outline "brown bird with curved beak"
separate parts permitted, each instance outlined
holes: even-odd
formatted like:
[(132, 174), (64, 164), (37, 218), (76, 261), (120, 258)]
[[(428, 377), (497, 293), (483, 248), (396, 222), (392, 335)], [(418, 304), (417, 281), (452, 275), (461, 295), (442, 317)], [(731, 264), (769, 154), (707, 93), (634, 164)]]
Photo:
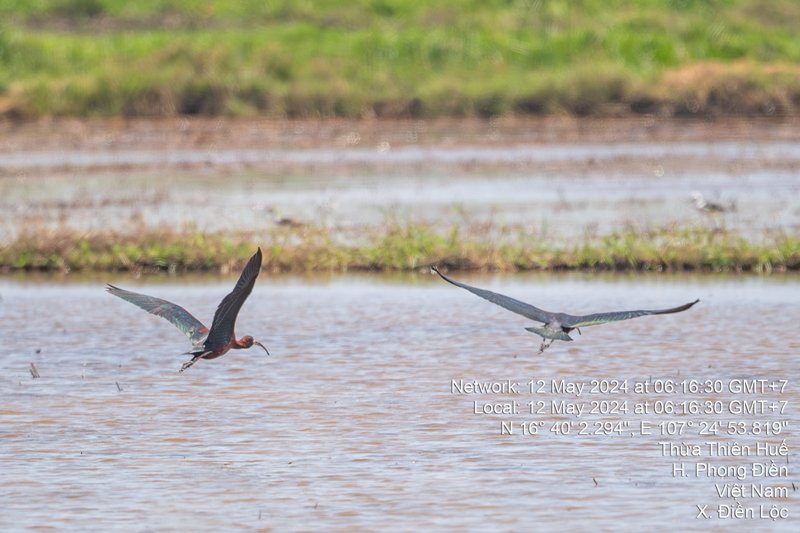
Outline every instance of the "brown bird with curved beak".
[(218, 306), (210, 329), (183, 308), (165, 300), (121, 289), (110, 284), (106, 287), (108, 292), (133, 304), (152, 314), (166, 319), (187, 335), (192, 342), (193, 348), (187, 353), (193, 356), (191, 360), (183, 364), (180, 373), (193, 365), (199, 359), (212, 359), (222, 356), (231, 349), (246, 349), (256, 345), (262, 347), (269, 356), (269, 352), (265, 346), (248, 335), (237, 340), (234, 333), (235, 321), (243, 304), (252, 291), (262, 263), (262, 253), (260, 249), (249, 260), (232, 292), (225, 296)]

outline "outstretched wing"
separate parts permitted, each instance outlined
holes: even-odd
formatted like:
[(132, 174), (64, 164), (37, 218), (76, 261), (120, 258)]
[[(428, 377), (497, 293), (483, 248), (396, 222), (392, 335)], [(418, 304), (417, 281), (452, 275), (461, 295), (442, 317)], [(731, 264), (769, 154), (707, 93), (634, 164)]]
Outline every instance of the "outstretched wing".
[(467, 290), (487, 300), (508, 310), (539, 322), (546, 323), (550, 321), (553, 316), (553, 314), (526, 303), (520, 301), (507, 296), (490, 291), (470, 286), (456, 281), (446, 276), (439, 271), (437, 267), (431, 266), (432, 270), (438, 274), (444, 280), (454, 285)]
[(560, 314), (560, 321), (562, 326), (574, 328), (602, 324), (610, 322), (626, 320), (647, 315), (654, 315), (675, 313), (685, 311), (700, 301), (698, 299), (694, 301), (674, 308), (659, 310), (639, 310), (599, 313), (581, 316), (576, 316), (564, 314)]
[(164, 318), (174, 325), (190, 338), (194, 344), (202, 339), (205, 334), (208, 330), (202, 323), (182, 307), (165, 300), (130, 291), (125, 290), (112, 285), (108, 283), (106, 290), (110, 293), (139, 307), (152, 314)]
[(235, 321), (243, 304), (252, 291), (257, 277), (260, 271), (262, 260), (262, 254), (259, 247), (257, 252), (251, 258), (243, 270), (237, 283), (231, 293), (225, 296), (219, 305), (215, 313), (210, 331), (205, 343), (205, 349), (213, 349), (227, 344), (234, 334)]

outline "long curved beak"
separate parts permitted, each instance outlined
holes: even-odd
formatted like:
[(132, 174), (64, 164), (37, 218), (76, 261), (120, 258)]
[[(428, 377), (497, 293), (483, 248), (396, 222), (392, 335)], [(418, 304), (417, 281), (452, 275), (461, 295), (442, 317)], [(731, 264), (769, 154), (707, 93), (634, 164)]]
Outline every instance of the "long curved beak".
[(253, 345), (257, 345), (263, 348), (267, 354), (268, 355), (270, 355), (268, 349), (261, 343), (257, 341), (253, 341)]

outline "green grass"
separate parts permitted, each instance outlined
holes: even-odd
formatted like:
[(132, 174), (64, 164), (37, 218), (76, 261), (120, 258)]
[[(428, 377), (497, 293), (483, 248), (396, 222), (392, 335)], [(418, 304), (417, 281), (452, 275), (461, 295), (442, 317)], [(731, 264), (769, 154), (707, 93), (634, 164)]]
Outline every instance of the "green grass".
[(672, 1), (639, 0), (634, 2), (525, 0), (435, 2), (431, 0), (323, 1), (240, 1), (156, 0), (133, 2), (115, 0), (0, 1), (0, 113), (23, 116), (55, 115), (154, 116), (189, 114), (261, 115), (273, 117), (359, 116), (485, 116), (552, 113), (605, 114), (652, 112), (680, 115), (794, 113), (800, 108), (800, 39), (795, 38), (800, 22), (800, 4), (790, 0), (778, 0), (765, 4), (756, 0)]
[(83, 233), (68, 231), (56, 234), (27, 232), (0, 250), (0, 271), (222, 271), (240, 269), (258, 245), (264, 252), (264, 269), (278, 272), (339, 271), (413, 271), (435, 264), (457, 270), (571, 270), (751, 272), (800, 271), (800, 239), (780, 234), (755, 243), (733, 234), (701, 228), (669, 228), (643, 233), (627, 230), (600, 237), (586, 236), (582, 241), (566, 244), (544, 240), (537, 234), (519, 232), (498, 238), (477, 238), (465, 236), (458, 225), (440, 231), (428, 226), (409, 223), (391, 223), (381, 230), (371, 230), (355, 243), (345, 244), (328, 230), (321, 228), (279, 228), (263, 234), (213, 235), (149, 230), (137, 234)]

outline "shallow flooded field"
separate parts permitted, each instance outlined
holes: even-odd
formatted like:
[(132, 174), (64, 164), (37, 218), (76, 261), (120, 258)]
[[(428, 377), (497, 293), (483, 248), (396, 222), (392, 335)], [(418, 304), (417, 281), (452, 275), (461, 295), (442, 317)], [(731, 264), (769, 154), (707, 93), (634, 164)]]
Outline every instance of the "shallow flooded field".
[[(522, 329), (532, 323), (430, 276), (269, 277), (264, 273), (240, 316), (236, 333), (252, 335), (270, 348), (270, 358), (260, 350), (236, 351), (178, 374), (188, 342), (173, 326), (103, 292), (104, 281), (178, 302), (206, 322), (234, 280), (217, 278), (113, 278), (63, 282), (52, 278), (0, 279), (0, 478), (3, 487), (0, 529), (137, 531), (335, 529), (509, 529), (650, 530), (657, 524), (689, 532), (732, 526), (742, 530), (796, 531), (799, 520), (797, 450), (800, 445), (800, 336), (800, 281), (797, 277), (559, 276), (454, 276), (550, 309), (574, 313), (672, 306), (700, 298), (702, 302), (687, 312), (585, 328), (571, 343), (558, 342), (539, 356), (539, 338)], [(729, 518), (740, 503), (745, 518)], [(33, 362), (41, 377), (33, 380), (29, 368)], [(753, 453), (736, 455), (733, 443)], [(482, 414), (485, 409), (517, 413)]]
[[(640, 231), (672, 225), (724, 228), (752, 240), (771, 232), (800, 232), (800, 144), (792, 121), (709, 123), (653, 120), (572, 123), (468, 121), (444, 126), (421, 121), (369, 124), (344, 123), (331, 126), (252, 124), (181, 123), (107, 124), (48, 128), (47, 124), (0, 130), (0, 214), (0, 243), (11, 240), (25, 229), (111, 230), (123, 233), (147, 227), (186, 228), (208, 232), (265, 231), (283, 219), (357, 233), (393, 218), (441, 226), (526, 228), (552, 239), (572, 239), (590, 232), (604, 234), (631, 226)], [(728, 211), (717, 215), (698, 210), (691, 201), (694, 192)]]

